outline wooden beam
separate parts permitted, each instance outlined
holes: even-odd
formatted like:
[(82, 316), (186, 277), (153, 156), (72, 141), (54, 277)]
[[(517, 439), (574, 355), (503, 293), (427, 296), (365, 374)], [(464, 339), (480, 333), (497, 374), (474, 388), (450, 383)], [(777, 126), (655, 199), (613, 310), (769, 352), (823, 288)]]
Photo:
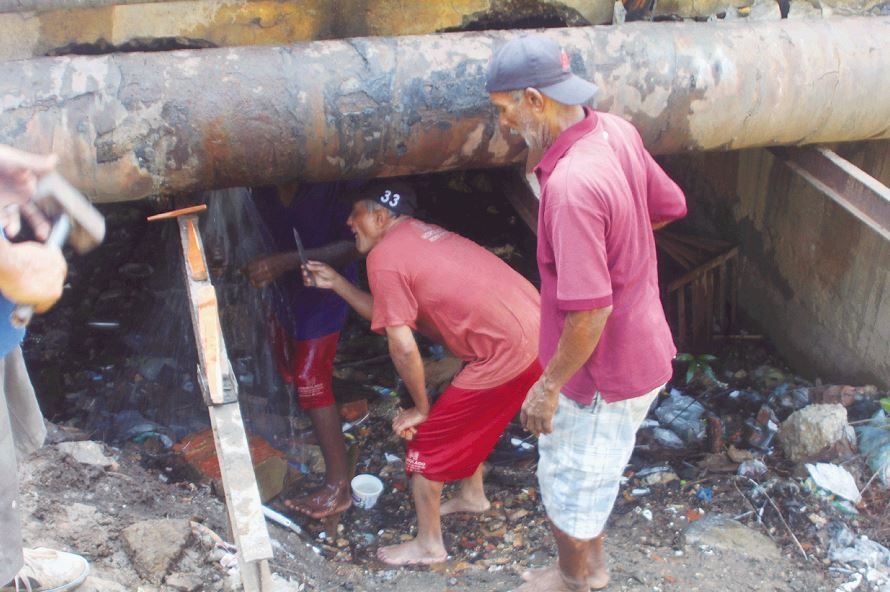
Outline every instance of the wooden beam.
[[(242, 581), (245, 592), (268, 592), (272, 590), (271, 573), (268, 562), (273, 554), (250, 453), (248, 441), (237, 397), (237, 384), (232, 373), (219, 320), (215, 289), (209, 279), (203, 245), (194, 214), (178, 217), (190, 309), (199, 357), (198, 373), (199, 381), (211, 421), (230, 526), (235, 545), (238, 547)], [(204, 269), (203, 275), (194, 271)]]
[(828, 197), (852, 214), (861, 221), (890, 240), (890, 188), (827, 148), (821, 147), (807, 147), (803, 148), (772, 148), (771, 153)]

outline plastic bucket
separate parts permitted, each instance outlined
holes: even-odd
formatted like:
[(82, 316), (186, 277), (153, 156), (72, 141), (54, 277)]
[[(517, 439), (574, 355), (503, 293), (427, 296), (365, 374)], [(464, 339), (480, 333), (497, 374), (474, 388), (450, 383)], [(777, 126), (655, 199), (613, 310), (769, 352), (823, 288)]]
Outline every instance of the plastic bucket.
[(383, 482), (376, 476), (369, 474), (360, 474), (353, 478), (351, 482), (353, 503), (358, 507), (365, 509), (369, 509), (374, 506), (383, 490)]

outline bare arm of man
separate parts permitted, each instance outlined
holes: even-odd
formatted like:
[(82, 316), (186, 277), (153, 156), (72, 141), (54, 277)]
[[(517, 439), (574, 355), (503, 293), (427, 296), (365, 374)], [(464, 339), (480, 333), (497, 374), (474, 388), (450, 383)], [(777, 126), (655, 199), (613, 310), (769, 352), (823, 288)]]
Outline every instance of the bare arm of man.
[(552, 430), (552, 420), (557, 406), (559, 393), (564, 385), (584, 364), (592, 356), (612, 309), (612, 306), (592, 310), (569, 312), (566, 316), (564, 327), (558, 343), (557, 350), (541, 377), (530, 389), (521, 411), (521, 420), (524, 427), (534, 435), (549, 434)]
[(430, 405), (426, 390), (424, 368), (421, 355), (412, 331), (408, 325), (400, 325), (385, 328), (389, 344), (389, 352), (397, 371), (404, 382), (409, 393), (415, 404), (414, 408), (400, 411), (393, 422), (393, 431), (404, 437), (410, 437), (413, 433), (413, 429), (427, 419), (430, 411)]
[[(369, 321), (372, 319), (373, 299), (371, 294), (362, 290), (347, 280), (329, 265), (318, 261), (309, 261), (303, 273), (304, 285), (313, 286), (324, 289), (331, 289), (347, 302), (360, 316)], [(309, 273), (313, 274), (311, 278), (307, 277)]]
[[(264, 256), (254, 260), (248, 264), (246, 272), (252, 285), (257, 288), (262, 288), (286, 273), (300, 269), (301, 263), (297, 250)], [(308, 259), (325, 263), (338, 269), (359, 258), (353, 241), (336, 241), (321, 247), (306, 250), (306, 255)]]

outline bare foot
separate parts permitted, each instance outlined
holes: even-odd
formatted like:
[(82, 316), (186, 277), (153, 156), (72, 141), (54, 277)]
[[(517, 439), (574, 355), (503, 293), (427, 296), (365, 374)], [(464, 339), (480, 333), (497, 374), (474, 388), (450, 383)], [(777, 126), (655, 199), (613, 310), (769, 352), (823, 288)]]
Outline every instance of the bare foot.
[(588, 574), (587, 581), (591, 590), (601, 590), (606, 588), (610, 581), (610, 575), (601, 553), (597, 561), (592, 561), (588, 563)]
[(442, 503), (440, 509), (440, 515), (445, 515), (455, 513), (481, 513), (487, 511), (491, 506), (489, 500), (485, 497), (469, 499), (458, 494), (454, 497)]
[(587, 585), (572, 585), (565, 581), (557, 565), (544, 568), (526, 570), (521, 577), (526, 583), (513, 592), (584, 592), (603, 589), (608, 583), (608, 575), (606, 572), (604, 583), (601, 576), (590, 576), (587, 580)]
[(422, 545), (416, 538), (405, 543), (380, 548), (377, 553), (378, 559), (386, 564), (395, 566), (414, 565), (429, 565), (444, 562), (447, 558), (447, 553), (442, 545)]
[(351, 506), (352, 502), (350, 490), (345, 481), (337, 484), (327, 484), (303, 496), (289, 500), (284, 500), (284, 505), (293, 510), (309, 516), (315, 519), (320, 519), (343, 512)]

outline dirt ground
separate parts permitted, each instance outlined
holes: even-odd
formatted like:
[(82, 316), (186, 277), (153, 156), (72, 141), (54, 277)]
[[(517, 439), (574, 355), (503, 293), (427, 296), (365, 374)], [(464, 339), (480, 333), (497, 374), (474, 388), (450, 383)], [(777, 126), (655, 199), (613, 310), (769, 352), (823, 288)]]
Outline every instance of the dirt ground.
[[(445, 540), (451, 554), (446, 563), (428, 568), (390, 569), (373, 559), (377, 546), (411, 531), (413, 521), (408, 491), (401, 486), (404, 477), (395, 471), (385, 478), (388, 486), (379, 504), (371, 510), (352, 508), (344, 516), (336, 542), (319, 540), (320, 524), (300, 520), (306, 530), (302, 536), (270, 524), (275, 552), (272, 571), (291, 581), (294, 590), (332, 590), (426, 592), (456, 590), (505, 591), (515, 588), (525, 567), (549, 564), (555, 552), (537, 496), (531, 460), (491, 468), (487, 475), (487, 490), (494, 507), (482, 516), (459, 515), (444, 518)], [(199, 587), (171, 587), (138, 575), (122, 533), (125, 528), (141, 521), (168, 518), (196, 521), (226, 538), (225, 509), (207, 484), (170, 483), (163, 468), (145, 468), (139, 446), (121, 450), (105, 448), (116, 464), (105, 468), (80, 463), (54, 445), (48, 445), (20, 467), (21, 497), (27, 544), (62, 547), (85, 554), (92, 563), (92, 575), (83, 590), (236, 590), (237, 574), (230, 576), (214, 554), (193, 536), (166, 573), (199, 575)], [(649, 497), (620, 496), (607, 532), (607, 548), (612, 580), (609, 590), (714, 591), (718, 590), (795, 591), (833, 590), (850, 578), (827, 571), (817, 529), (797, 530), (811, 552), (806, 562), (785, 532), (774, 527), (752, 524), (751, 530), (763, 532), (777, 541), (776, 554), (758, 558), (762, 552), (750, 544), (724, 550), (683, 543), (683, 531), (699, 512), (739, 515), (748, 508), (728, 476), (709, 480), (715, 491), (714, 503), (707, 504), (676, 485), (654, 486)], [(371, 432), (383, 431), (390, 401), (382, 400), (372, 406)]]
[[(208, 427), (207, 413), (195, 386), (195, 356), (174, 226), (146, 226), (144, 216), (158, 208), (143, 205), (108, 208), (109, 237), (98, 251), (71, 261), (70, 286), (58, 307), (32, 323), (24, 350), (45, 414), (66, 430), (53, 432), (54, 443), (67, 438), (98, 440), (111, 460), (95, 465), (81, 462), (52, 442), (19, 467), (26, 544), (75, 550), (90, 559), (93, 574), (81, 589), (89, 592), (234, 591), (240, 588), (227, 533), (225, 509), (210, 484), (189, 480), (164, 446)], [(881, 545), (890, 546), (890, 514), (887, 491), (874, 483), (857, 511), (808, 487), (800, 466), (785, 461), (778, 447), (760, 439), (792, 411), (781, 404), (818, 386), (799, 378), (765, 347), (752, 340), (753, 347), (719, 352), (712, 368), (723, 382), (699, 388), (684, 381), (685, 367), (672, 383), (719, 417), (728, 444), (750, 451), (767, 465), (754, 481), (737, 475), (740, 461), (729, 462), (725, 454), (707, 455), (708, 440), (670, 451), (657, 443), (652, 426), (642, 431), (605, 536), (612, 591), (889, 591), (863, 578), (864, 566), (830, 559), (831, 547), (845, 533), (847, 543), (861, 535)], [(388, 428), (399, 399), (391, 394), (395, 375), (381, 338), (370, 337), (367, 327), (350, 323), (341, 336), (335, 375), (340, 382), (370, 399), (370, 419), (351, 431), (349, 442), (357, 454), (357, 471), (380, 475), (386, 486), (380, 501), (372, 510), (350, 509), (343, 516), (336, 537), (321, 539), (322, 525), (294, 516), (302, 534), (269, 524), (275, 554), (272, 567), (285, 591), (507, 591), (519, 586), (524, 569), (551, 564), (556, 553), (536, 488), (534, 443), (513, 423), (489, 460), (486, 481), (492, 508), (484, 514), (447, 516), (442, 522), (449, 561), (429, 568), (391, 569), (375, 560), (376, 549), (414, 534), (414, 512), (401, 459), (403, 448)], [(295, 411), (291, 397), (273, 397), (276, 375), (262, 330), (264, 305), (238, 272), (258, 251), (246, 251), (254, 219), (238, 225), (242, 211), (215, 217), (211, 207), (202, 230), (212, 260), (227, 345), (241, 389), (239, 396), (248, 428), (288, 454), (292, 471), (288, 494), (317, 484), (324, 470), (290, 453), (309, 450), (288, 440), (309, 422)], [(439, 197), (426, 190), (425, 206), (439, 215), (429, 218), (481, 242), (534, 281), (534, 239), (503, 201), (496, 201), (485, 175), (436, 177), (432, 186), (458, 193)], [(872, 474), (859, 455), (840, 460), (862, 488)], [(216, 204), (233, 203), (232, 196), (216, 196)], [(424, 357), (434, 358), (428, 344), (423, 344)], [(281, 497), (268, 504), (281, 512)], [(884, 573), (890, 583), (890, 558)], [(713, 520), (724, 515), (738, 522)]]

